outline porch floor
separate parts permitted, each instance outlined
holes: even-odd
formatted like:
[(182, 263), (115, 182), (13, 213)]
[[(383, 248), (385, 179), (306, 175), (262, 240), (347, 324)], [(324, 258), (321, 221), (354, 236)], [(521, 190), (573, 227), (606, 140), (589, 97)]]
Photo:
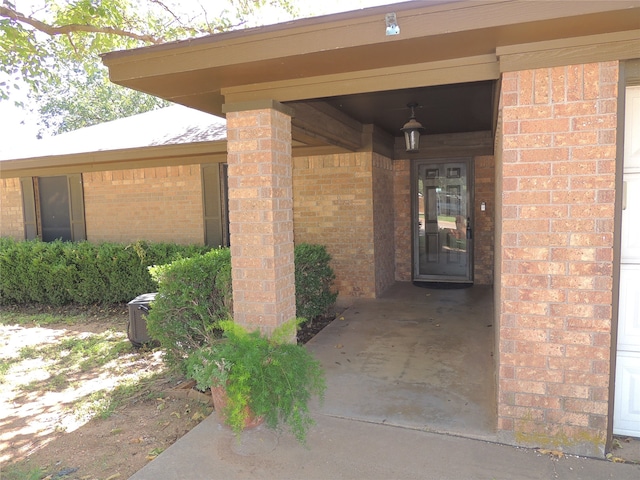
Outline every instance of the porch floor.
[(331, 324), (306, 345), (325, 367), (328, 388), (324, 404), (313, 408), (324, 415), (495, 441), (496, 420), (493, 309), (493, 287), (479, 286), (457, 289), (438, 289), (418, 287), (408, 282), (395, 283), (380, 299), (357, 299)]

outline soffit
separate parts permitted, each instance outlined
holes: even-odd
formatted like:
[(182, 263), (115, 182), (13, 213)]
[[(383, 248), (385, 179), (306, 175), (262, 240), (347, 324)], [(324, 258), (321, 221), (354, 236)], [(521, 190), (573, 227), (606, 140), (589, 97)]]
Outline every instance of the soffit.
[[(532, 67), (543, 67), (555, 47), (566, 47), (570, 54), (577, 39), (591, 38), (578, 62), (599, 61), (609, 53), (598, 46), (610, 37), (631, 31), (630, 41), (637, 37), (640, 15), (640, 2), (623, 0), (569, 1), (538, 2), (527, 0), (464, 0), (438, 3), (415, 1), (213, 36), (166, 45), (108, 54), (103, 57), (113, 82), (216, 115), (223, 115), (225, 104), (273, 100), (290, 103), (295, 108), (296, 102), (322, 99), (333, 108), (364, 124), (372, 123), (396, 137), (408, 114), (407, 102), (418, 102), (423, 108), (416, 113), (430, 135), (492, 129), (493, 81), (499, 78), (502, 66), (496, 54), (500, 51), (514, 65), (525, 65), (531, 55), (538, 57)], [(384, 17), (387, 12), (396, 12), (401, 35), (386, 37)], [(299, 119), (306, 127), (304, 138), (297, 129), (293, 139), (309, 145), (310, 122), (300, 115)], [(529, 53), (538, 43), (544, 45), (544, 52)], [(339, 145), (332, 140), (326, 145)], [(524, 56), (519, 53), (522, 44)], [(562, 61), (568, 58), (563, 52)]]
[[(543, 9), (538, 2), (518, 0), (451, 1), (435, 5), (431, 2), (416, 1), (260, 28), (215, 35), (199, 39), (105, 55), (103, 60), (109, 67), (113, 82), (219, 115), (223, 101), (221, 89), (266, 82), (273, 82), (430, 62), (495, 53), (497, 48), (511, 45), (637, 29), (640, 9), (638, 1), (594, 1), (586, 2), (564, 1), (545, 2)], [(384, 12), (396, 11), (401, 32), (398, 36), (385, 37)]]

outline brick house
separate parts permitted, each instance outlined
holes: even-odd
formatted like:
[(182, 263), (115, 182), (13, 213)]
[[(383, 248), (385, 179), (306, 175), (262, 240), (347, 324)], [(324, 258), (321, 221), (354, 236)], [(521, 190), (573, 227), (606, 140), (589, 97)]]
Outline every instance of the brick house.
[[(227, 165), (228, 219), (232, 255), (235, 320), (267, 331), (294, 316), (293, 241), (324, 243), (332, 253), (341, 296), (377, 297), (396, 281), (438, 281), (494, 285), (498, 439), (510, 444), (560, 446), (567, 452), (601, 456), (614, 433), (640, 436), (640, 266), (637, 221), (640, 204), (640, 5), (637, 1), (537, 2), (514, 0), (459, 1), (453, 2), (410, 2), (104, 55), (113, 82), (227, 119), (225, 152), (210, 159)], [(20, 207), (17, 175), (2, 171), (2, 234), (21, 234)], [(97, 175), (109, 186), (126, 175), (134, 179), (155, 175), (140, 164), (124, 163)], [(425, 126), (419, 150), (407, 152), (401, 130), (416, 102), (415, 117)], [(170, 176), (201, 172), (199, 159), (186, 157), (180, 171), (166, 170)], [(198, 188), (196, 181), (172, 192), (175, 197)]]

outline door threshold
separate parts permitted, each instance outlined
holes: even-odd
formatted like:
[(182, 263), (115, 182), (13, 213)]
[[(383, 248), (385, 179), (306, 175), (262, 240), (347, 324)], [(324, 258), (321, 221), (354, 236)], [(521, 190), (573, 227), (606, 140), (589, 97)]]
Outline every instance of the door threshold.
[(459, 289), (468, 288), (473, 286), (473, 282), (449, 282), (427, 281), (423, 281), (415, 280), (411, 283), (415, 286), (423, 288), (440, 289)]

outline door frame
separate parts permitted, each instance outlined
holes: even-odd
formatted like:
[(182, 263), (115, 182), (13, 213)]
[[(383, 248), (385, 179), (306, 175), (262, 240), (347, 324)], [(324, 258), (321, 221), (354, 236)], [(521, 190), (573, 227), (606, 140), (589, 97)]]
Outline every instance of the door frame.
[(472, 236), (468, 251), (467, 278), (439, 275), (419, 275), (419, 217), (418, 194), (418, 173), (420, 165), (448, 163), (465, 163), (467, 167), (467, 188), (468, 216), (470, 220), (470, 230), (475, 232), (475, 219), (474, 198), (475, 182), (474, 159), (471, 155), (463, 157), (443, 157), (411, 159), (411, 202), (412, 266), (411, 277), (413, 282), (429, 282), (467, 284), (472, 284), (474, 275), (474, 244)]
[(618, 366), (617, 361), (620, 312), (619, 308), (621, 265), (621, 251), (623, 194), (624, 170), (624, 136), (627, 113), (625, 108), (627, 87), (640, 86), (640, 59), (619, 62), (617, 144), (616, 173), (616, 191), (615, 210), (613, 266), (612, 308), (611, 346), (609, 377), (609, 383), (607, 439), (607, 450), (611, 450), (614, 433), (614, 423), (616, 398)]

